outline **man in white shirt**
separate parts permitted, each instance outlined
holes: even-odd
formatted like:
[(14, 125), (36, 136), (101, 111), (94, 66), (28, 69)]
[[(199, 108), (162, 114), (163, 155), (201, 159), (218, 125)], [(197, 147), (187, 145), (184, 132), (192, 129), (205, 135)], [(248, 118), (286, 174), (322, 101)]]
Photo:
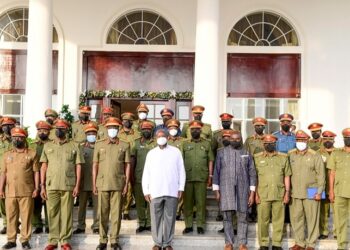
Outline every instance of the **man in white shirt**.
[(158, 147), (155, 148), (149, 151), (146, 158), (142, 180), (142, 186), (146, 201), (150, 202), (152, 233), (153, 240), (155, 244), (152, 250), (160, 250), (162, 249), (169, 250), (173, 249), (171, 245), (173, 239), (175, 227), (176, 213), (178, 201), (182, 196), (184, 189), (186, 177), (182, 155), (179, 149), (173, 146), (167, 145), (167, 135), (165, 131), (161, 129), (157, 131), (156, 136)]

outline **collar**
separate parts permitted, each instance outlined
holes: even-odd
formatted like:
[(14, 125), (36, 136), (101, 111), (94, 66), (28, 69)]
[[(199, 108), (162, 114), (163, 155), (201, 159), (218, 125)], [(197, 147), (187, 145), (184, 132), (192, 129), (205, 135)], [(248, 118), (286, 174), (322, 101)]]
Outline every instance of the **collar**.
[(118, 145), (119, 143), (119, 139), (117, 136), (115, 141), (110, 140), (112, 139), (110, 138), (108, 138), (107, 143), (108, 144), (114, 144)]
[(264, 136), (264, 134), (261, 135), (261, 136), (255, 133), (253, 136), (254, 139), (257, 139), (262, 140)]
[(55, 141), (54, 142), (57, 144), (62, 145), (68, 142), (69, 141), (68, 138), (66, 138), (62, 141), (61, 141), (57, 138), (53, 140)]
[(285, 136), (291, 136), (292, 134), (292, 132), (289, 132), (286, 134), (283, 133), (281, 129), (280, 132), (279, 130), (280, 135)]
[(309, 148), (307, 148), (307, 149), (303, 151), (298, 151), (300, 150), (296, 149), (296, 153), (302, 155), (304, 155), (308, 152)]
[(266, 158), (266, 156), (272, 157), (277, 155), (278, 154), (277, 151), (275, 151), (271, 153), (270, 153), (266, 151), (265, 150), (263, 154)]

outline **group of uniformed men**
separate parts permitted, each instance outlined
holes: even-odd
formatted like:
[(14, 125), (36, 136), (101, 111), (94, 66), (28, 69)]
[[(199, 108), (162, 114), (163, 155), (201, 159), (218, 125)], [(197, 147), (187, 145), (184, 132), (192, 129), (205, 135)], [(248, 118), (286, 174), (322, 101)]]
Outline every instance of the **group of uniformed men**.
[[(192, 108), (193, 120), (184, 124), (181, 131), (179, 120), (173, 119), (174, 113), (171, 109), (165, 108), (160, 112), (164, 123), (156, 126), (154, 122), (147, 119), (148, 107), (142, 103), (137, 107), (138, 119), (130, 112), (121, 114), (121, 120), (113, 116), (113, 108), (103, 107), (102, 123), (98, 125), (90, 120), (91, 107), (87, 106), (79, 107), (79, 120), (71, 124), (58, 117), (58, 113), (51, 109), (45, 110), (45, 119), (36, 123), (38, 133), (34, 142), (27, 143), (27, 132), (16, 125), (15, 119), (8, 117), (1, 117), (0, 158), (1, 166), (0, 197), (0, 211), (4, 225), (1, 234), (7, 233), (8, 241), (2, 249), (15, 248), (17, 232), (20, 224), (21, 244), (24, 249), (31, 249), (29, 241), (34, 226), (34, 233), (42, 233), (44, 226), (49, 235), (46, 250), (57, 249), (59, 242), (63, 250), (71, 250), (70, 241), (72, 234), (85, 233), (86, 206), (90, 197), (94, 203), (92, 231), (100, 235), (100, 241), (97, 250), (107, 249), (107, 233), (109, 228), (111, 249), (120, 249), (119, 234), (122, 219), (129, 220), (129, 209), (135, 199), (138, 221), (137, 233), (151, 230), (149, 205), (144, 198), (141, 183), (146, 154), (158, 144), (154, 139), (155, 130), (162, 129), (168, 132), (168, 144), (179, 148), (183, 156), (186, 173), (186, 182), (183, 200), (179, 202), (177, 220), (183, 213), (185, 224), (184, 235), (193, 232), (193, 218), (196, 213), (197, 233), (204, 234), (206, 219), (206, 199), (207, 187), (211, 187), (216, 153), (223, 148), (231, 146), (232, 122), (233, 116), (227, 113), (221, 114), (222, 129), (212, 132), (210, 124), (201, 123), (204, 107), (197, 105)], [(289, 213), (296, 243), (290, 250), (314, 249), (317, 238), (322, 239), (328, 238), (330, 209), (332, 207), (334, 218), (333, 233), (338, 242), (338, 249), (346, 249), (347, 233), (350, 205), (350, 128), (343, 130), (344, 148), (334, 149), (335, 132), (327, 131), (322, 132), (322, 124), (314, 123), (309, 126), (312, 138), (302, 130), (291, 132), (293, 116), (289, 114), (283, 114), (279, 117), (281, 129), (273, 134), (263, 134), (268, 121), (260, 116), (252, 120), (255, 133), (240, 144), (253, 156), (257, 175), (257, 184), (255, 192), (255, 202), (257, 206), (258, 237), (261, 250), (269, 249), (269, 222), (273, 224), (272, 249), (281, 249), (284, 222)], [(78, 227), (73, 232), (73, 197), (79, 197)], [(232, 244), (225, 244), (224, 250), (234, 249)], [(41, 216), (43, 206), (46, 214), (44, 223)], [(246, 246), (239, 246), (240, 250), (248, 249)], [(69, 135), (71, 125), (71, 140)]]

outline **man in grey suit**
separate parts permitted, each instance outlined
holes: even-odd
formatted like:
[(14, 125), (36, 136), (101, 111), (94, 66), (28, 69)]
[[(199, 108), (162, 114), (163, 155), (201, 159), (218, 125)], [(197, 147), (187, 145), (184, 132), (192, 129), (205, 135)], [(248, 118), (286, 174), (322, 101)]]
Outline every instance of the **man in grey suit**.
[(220, 203), (220, 208), (223, 213), (224, 221), (225, 243), (225, 250), (232, 250), (233, 248), (234, 239), (232, 220), (232, 214), (236, 211), (238, 222), (238, 240), (239, 250), (247, 250), (247, 233), (248, 227), (247, 216), (249, 208), (251, 207), (254, 201), (256, 182), (256, 171), (252, 157), (242, 146), (242, 138), (239, 131), (231, 131), (230, 140), (231, 146), (225, 147), (218, 150), (215, 165), (213, 181), (213, 189), (216, 194), (216, 198)]

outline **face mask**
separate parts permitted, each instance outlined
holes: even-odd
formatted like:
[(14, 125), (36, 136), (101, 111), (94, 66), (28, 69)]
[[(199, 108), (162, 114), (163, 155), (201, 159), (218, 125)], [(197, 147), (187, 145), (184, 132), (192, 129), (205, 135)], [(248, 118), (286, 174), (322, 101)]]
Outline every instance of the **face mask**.
[(289, 132), (290, 130), (290, 125), (288, 124), (283, 124), (282, 127), (281, 127), (284, 132)]
[(226, 147), (230, 145), (230, 141), (225, 139), (225, 140), (222, 141), (224, 147)]
[(168, 117), (163, 117), (163, 124), (166, 124), (167, 122), (170, 118)]
[(143, 137), (147, 139), (151, 138), (152, 134), (151, 131), (145, 130), (146, 131), (142, 131), (141, 133)]
[(157, 138), (157, 144), (161, 146), (164, 146), (167, 142), (167, 138), (165, 137), (161, 137)]
[(65, 133), (66, 134), (64, 130), (60, 129), (56, 129), (55, 133), (57, 137), (61, 139), (65, 137)]
[(191, 135), (193, 139), (199, 139), (200, 137), (200, 131), (194, 130), (196, 131), (191, 131)]
[(304, 151), (307, 147), (307, 143), (305, 142), (296, 142), (296, 148), (300, 151)]
[(265, 144), (264, 147), (267, 152), (271, 152), (270, 153), (275, 151), (276, 145), (273, 143), (267, 143), (269, 144)]
[(96, 140), (96, 135), (87, 135), (87, 137), (86, 137), (88, 142), (90, 143), (94, 143)]
[(48, 134), (42, 134), (44, 133), (38, 135), (38, 137), (42, 140), (44, 141), (48, 139)]
[(329, 149), (333, 147), (334, 142), (330, 141), (325, 141), (323, 144), (325, 148)]
[(344, 138), (344, 143), (346, 147), (350, 147), (350, 138)]
[(46, 118), (46, 121), (51, 125), (53, 125), (54, 121), (54, 119), (50, 117)]
[(13, 143), (14, 147), (19, 148), (23, 148), (25, 144), (25, 142), (23, 141), (18, 140), (14, 140)]
[(258, 126), (260, 127), (255, 127), (255, 132), (259, 135), (263, 134), (265, 127), (261, 126), (262, 127)]
[(178, 132), (177, 129), (171, 129), (170, 128), (169, 133), (171, 136), (176, 136)]
[(79, 118), (81, 121), (85, 121), (85, 122), (89, 120), (89, 115), (80, 115)]
[(236, 149), (237, 149), (241, 147), (241, 142), (239, 141), (231, 141), (230, 143), (233, 148)]
[(222, 124), (223, 129), (230, 129), (231, 123), (230, 121), (223, 121)]
[(315, 132), (317, 133), (312, 133), (313, 140), (314, 139), (319, 139), (321, 135), (320, 132)]
[(111, 138), (115, 138), (116, 137), (118, 133), (118, 129), (112, 128), (111, 128), (107, 130), (108, 136)]
[(127, 128), (128, 129), (130, 129), (132, 126), (132, 122), (130, 120), (126, 120), (124, 121), (123, 122), (123, 126)]
[(194, 120), (201, 121), (202, 117), (201, 115), (195, 115), (194, 118)]
[(147, 113), (143, 112), (140, 112), (138, 115), (140, 120), (145, 120), (147, 117)]
[(4, 134), (9, 135), (11, 135), (11, 130), (13, 127), (9, 125), (5, 125), (1, 127), (3, 128), (2, 129), (4, 133)]

